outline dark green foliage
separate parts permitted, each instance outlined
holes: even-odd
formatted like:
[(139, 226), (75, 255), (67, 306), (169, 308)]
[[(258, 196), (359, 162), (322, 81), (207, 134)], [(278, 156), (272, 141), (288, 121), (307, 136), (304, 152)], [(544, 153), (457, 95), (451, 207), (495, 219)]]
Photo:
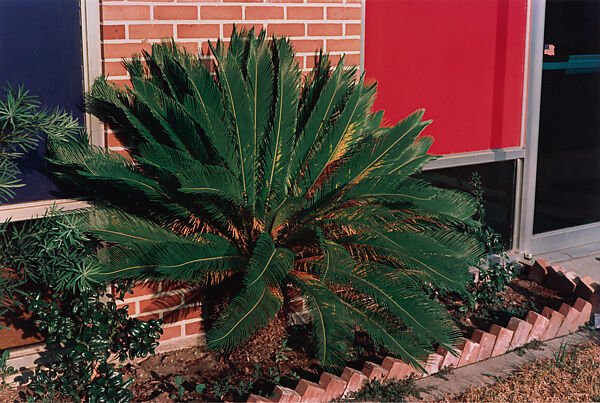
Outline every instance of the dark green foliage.
[(9, 350), (2, 350), (0, 354), (0, 391), (7, 385), (6, 381), (8, 377), (18, 372), (12, 366), (8, 365), (8, 360), (10, 356)]
[(427, 298), (422, 285), (432, 284), (446, 290), (464, 291), (470, 277), (466, 268), (482, 254), (479, 242), (464, 229), (474, 224), (475, 200), (464, 193), (436, 188), (410, 176), (435, 157), (427, 154), (433, 138), (419, 135), (428, 124), (420, 109), (392, 127), (380, 127), (383, 113), (371, 111), (376, 89), (342, 61), (333, 69), (326, 55), (321, 54), (312, 73), (303, 81), (290, 44), (286, 39), (266, 39), (264, 34), (234, 32), (228, 47), (222, 41), (210, 45), (215, 62), (213, 75), (198, 58), (168, 42), (153, 45), (152, 52), (125, 62), (133, 86), (122, 90), (100, 77), (87, 97), (89, 107), (122, 138), (135, 146), (130, 160), (110, 151), (90, 146), (86, 138), (74, 136), (69, 142), (49, 142), (56, 174), (103, 208), (89, 212), (84, 229), (110, 244), (79, 277), (80, 287), (118, 278), (141, 279), (180, 279), (199, 284), (218, 284), (229, 276), (240, 279), (241, 291), (233, 297), (207, 334), (209, 348), (230, 352), (271, 321), (284, 304), (284, 290), (291, 284), (303, 293), (310, 309), (317, 356), (325, 366), (343, 366), (356, 327), (363, 329), (377, 343), (417, 366), (435, 342), (451, 349), (461, 335), (443, 307)]
[(28, 91), (20, 87), (16, 89), (9, 87), (0, 95), (0, 204), (14, 197), (14, 189), (25, 186), (18, 178), (19, 170), (15, 160), (36, 147), (40, 138), (58, 138), (65, 135), (74, 135), (79, 129), (77, 122), (73, 117), (61, 110), (50, 110), (41, 106), (36, 97), (29, 95)]
[(334, 402), (404, 402), (413, 401), (416, 399), (421, 399), (421, 393), (426, 392), (428, 389), (418, 387), (415, 383), (415, 375), (409, 377), (401, 380), (388, 380), (382, 381), (376, 380), (372, 380), (365, 382), (360, 390), (350, 393), (345, 397), (334, 400)]
[(449, 301), (449, 304), (457, 304), (459, 312), (465, 313), (478, 311), (486, 317), (495, 321), (505, 316), (523, 317), (532, 306), (524, 306), (512, 311), (503, 308), (503, 293), (519, 272), (519, 264), (510, 260), (499, 235), (485, 221), (484, 199), (485, 195), (481, 179), (478, 173), (474, 170), (470, 182), (473, 188), (471, 192), (476, 200), (476, 212), (475, 217), (480, 225), (468, 228), (468, 231), (485, 245), (485, 254), (489, 257), (486, 263), (483, 259), (475, 265), (479, 270), (479, 278), (477, 282), (472, 281), (467, 288), (467, 292), (447, 294), (437, 291), (441, 297)]
[(0, 266), (18, 267), (17, 278), (27, 289), (17, 298), (27, 310), (33, 313), (33, 319), (48, 344), (48, 360), (38, 366), (28, 388), (33, 392), (35, 397), (43, 400), (128, 401), (132, 396), (127, 387), (133, 380), (125, 380), (109, 358), (113, 357), (121, 361), (153, 354), (162, 330), (158, 321), (143, 322), (128, 317), (126, 308), (117, 308), (115, 299), (122, 298), (129, 288), (126, 284), (113, 284), (112, 293), (107, 294), (105, 284), (95, 284), (89, 287), (78, 287), (78, 275), (89, 268), (87, 259), (99, 246), (98, 242), (89, 239), (78, 229), (79, 225), (77, 218), (66, 214), (61, 216), (53, 214), (30, 222), (3, 225), (4, 236), (0, 237)]

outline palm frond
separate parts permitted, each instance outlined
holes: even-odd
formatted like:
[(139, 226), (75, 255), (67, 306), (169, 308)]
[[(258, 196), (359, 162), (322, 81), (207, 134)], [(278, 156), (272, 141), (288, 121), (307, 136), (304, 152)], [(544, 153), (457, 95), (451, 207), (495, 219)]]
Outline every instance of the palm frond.
[(218, 320), (206, 334), (207, 342), (207, 347), (213, 350), (229, 352), (246, 340), (256, 332), (261, 329), (267, 326), (281, 308), (282, 298), (265, 287), (260, 287), (254, 286), (249, 288), (244, 288), (242, 292), (231, 301), (222, 312)]
[(317, 341), (317, 359), (327, 368), (340, 368), (347, 362), (347, 351), (353, 340), (354, 330), (351, 321), (351, 317), (337, 295), (324, 286), (316, 277), (295, 273), (289, 276), (290, 281), (306, 296), (306, 300), (310, 314), (313, 319), (312, 324), (312, 331)]

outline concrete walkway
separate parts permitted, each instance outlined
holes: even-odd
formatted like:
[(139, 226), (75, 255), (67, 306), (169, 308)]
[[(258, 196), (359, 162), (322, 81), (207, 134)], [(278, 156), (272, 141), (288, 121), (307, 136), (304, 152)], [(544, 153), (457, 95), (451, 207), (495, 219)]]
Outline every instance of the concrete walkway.
[(589, 276), (600, 283), (600, 242), (589, 244), (562, 250), (534, 256), (533, 260), (544, 257), (550, 263), (556, 263), (560, 265), (566, 270), (570, 270), (574, 272), (580, 277)]

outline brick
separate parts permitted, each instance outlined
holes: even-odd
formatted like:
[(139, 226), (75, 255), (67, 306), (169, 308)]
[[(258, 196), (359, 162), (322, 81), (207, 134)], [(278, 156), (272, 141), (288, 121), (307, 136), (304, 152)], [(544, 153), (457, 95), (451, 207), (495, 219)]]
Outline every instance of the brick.
[(341, 0), (307, 0), (307, 3), (337, 3), (341, 4), (345, 1)]
[(549, 319), (542, 315), (532, 311), (529, 311), (527, 315), (525, 320), (533, 326), (527, 338), (526, 343), (530, 342), (533, 340), (541, 340), (549, 324)]
[(320, 386), (325, 389), (325, 393), (322, 401), (328, 402), (334, 399), (343, 395), (347, 385), (346, 381), (340, 377), (326, 372), (323, 372), (320, 377), (319, 382)]
[(328, 52), (341, 51), (345, 52), (354, 51), (360, 51), (361, 46), (360, 39), (326, 39), (326, 49)]
[(548, 267), (550, 266), (548, 262), (543, 258), (538, 258), (535, 262), (529, 271), (528, 275), (528, 279), (535, 282), (539, 284), (543, 283), (548, 273)]
[(323, 19), (324, 15), (324, 11), (323, 7), (316, 7), (294, 6), (288, 6), (287, 9), (287, 20), (314, 20)]
[[(258, 23), (254, 24), (235, 24), (236, 28), (238, 32), (243, 29), (248, 30), (252, 28), (254, 28), (256, 33), (257, 32), (264, 28), (262, 23)], [(223, 33), (224, 37), (230, 37), (233, 31), (233, 28), (234, 24), (223, 24)]]
[(308, 24), (307, 31), (309, 36), (339, 36), (343, 35), (343, 25), (338, 23), (339, 24), (324, 23), (326, 24)]
[(177, 38), (215, 38), (219, 37), (220, 33), (219, 24), (177, 24)]
[(101, 25), (101, 40), (121, 39), (125, 39), (125, 25)]
[(129, 25), (129, 35), (130, 39), (159, 39), (168, 38), (173, 36), (173, 26), (169, 24), (146, 24), (142, 25)]
[(272, 402), (271, 400), (261, 396), (253, 394), (252, 394), (248, 397), (247, 402), (248, 403), (253, 403)]
[(279, 6), (246, 6), (245, 11), (245, 20), (254, 20), (277, 19), (284, 19), (284, 8)]
[(381, 365), (384, 369), (388, 371), (387, 378), (385, 379), (402, 379), (407, 377), (413, 373), (417, 374), (420, 372), (414, 368), (410, 365), (399, 359), (392, 357), (385, 357)]
[(180, 321), (196, 319), (202, 319), (202, 305), (181, 308), (166, 312), (164, 312), (163, 316), (163, 320), (167, 323), (173, 323), (177, 321)]
[(589, 276), (585, 276), (580, 278), (574, 292), (576, 296), (584, 299), (589, 301), (592, 295), (596, 293), (596, 294), (600, 294), (600, 285), (596, 282)]
[(182, 335), (182, 330), (181, 325), (177, 325), (175, 326), (163, 327), (163, 333), (160, 338), (160, 341), (162, 341), (174, 338), (181, 337)]
[(473, 333), (471, 338), (474, 342), (479, 343), (480, 347), (479, 354), (477, 358), (477, 362), (483, 360), (490, 358), (493, 349), (496, 341), (496, 337), (490, 333), (477, 329)]
[(513, 332), (513, 336), (510, 344), (509, 349), (513, 349), (521, 346), (525, 344), (530, 333), (532, 328), (531, 324), (525, 321), (515, 317), (512, 317), (509, 321), (507, 328)]
[(385, 379), (387, 377), (388, 371), (381, 366), (372, 362), (366, 361), (362, 370), (363, 374), (370, 380), (376, 379), (381, 380)]
[(274, 35), (277, 36), (305, 36), (305, 25), (302, 23), (284, 23), (280, 24), (267, 24), (267, 35), (270, 36)]
[(578, 298), (573, 306), (573, 307), (581, 313), (578, 320), (578, 326), (583, 326), (590, 321), (592, 312), (592, 305), (587, 301), (581, 298)]
[(490, 328), (490, 333), (496, 337), (496, 341), (492, 350), (491, 357), (495, 357), (506, 353), (510, 346), (510, 343), (513, 337), (514, 333), (512, 330), (493, 324)]
[(160, 315), (157, 313), (153, 313), (155, 314), (151, 314), (140, 316), (135, 317), (135, 319), (137, 319), (141, 321), (157, 320), (160, 319)]
[(547, 267), (547, 275), (542, 284), (544, 286), (553, 289), (558, 290), (564, 280), (563, 279), (565, 274), (565, 270), (559, 265), (552, 265)]
[(132, 293), (125, 294), (125, 300), (132, 298), (143, 296), (148, 296), (157, 294), (159, 291), (159, 282), (146, 282), (144, 283), (137, 284), (131, 289)]
[(361, 20), (362, 16), (362, 9), (359, 7), (327, 7), (327, 19), (338, 20)]
[(595, 313), (600, 313), (600, 294), (594, 294), (590, 297), (589, 302), (591, 303), (592, 307), (592, 311)]
[(568, 334), (573, 332), (578, 329), (578, 321), (580, 317), (581, 312), (565, 303), (563, 303), (558, 311), (564, 316), (563, 322), (557, 333), (556, 337), (564, 336)]
[(559, 330), (560, 329), (564, 319), (564, 315), (548, 307), (544, 307), (543, 312), (542, 310), (542, 315), (549, 319), (549, 322), (545, 332), (542, 336), (541, 340), (544, 341), (552, 339), (556, 337)]
[(458, 364), (458, 368), (459, 367), (471, 364), (477, 361), (478, 355), (479, 357), (480, 347), (479, 343), (467, 339), (462, 342), (460, 347), (462, 351)]
[(313, 382), (308, 381), (304, 379), (300, 379), (300, 380), (295, 389), (295, 390), (301, 397), (301, 402), (322, 402), (325, 394), (325, 389), (321, 387), (317, 384)]
[(168, 6), (154, 6), (154, 19), (159, 20), (198, 20), (198, 7), (191, 5), (170, 5)]
[(367, 378), (363, 373), (355, 369), (349, 368), (350, 367), (345, 367), (340, 377), (347, 383), (346, 389), (345, 387), (344, 395), (353, 392), (358, 391), (363, 385)]
[(436, 353), (431, 353), (428, 357), (424, 366), (425, 372), (426, 375), (430, 375), (434, 374), (438, 372), (440, 368), (440, 364), (443, 362), (443, 358), (445, 358), (441, 355)]
[(208, 20), (212, 19), (219, 20), (219, 19), (238, 20), (242, 19), (242, 6), (206, 6), (202, 5), (200, 9), (200, 18), (203, 20)]
[(127, 75), (127, 72), (125, 68), (121, 62), (105, 62), (103, 65), (103, 71), (105, 75), (110, 76), (123, 76)]
[(361, 24), (354, 24), (349, 23), (345, 24), (345, 35), (361, 35), (362, 33), (362, 28)]
[(183, 326), (185, 326), (185, 335), (203, 334), (205, 332), (203, 324), (203, 321), (198, 321), (196, 322), (187, 323)]
[(440, 368), (452, 367), (457, 368), (462, 352), (462, 350), (458, 349), (454, 349), (458, 356), (453, 355), (450, 351), (445, 349), (441, 347), (438, 347), (437, 352), (438, 354), (442, 355), (443, 359), (441, 365), (440, 363)]
[(323, 47), (323, 40), (307, 39), (301, 39), (299, 40), (297, 39), (292, 41), (293, 48), (295, 49), (297, 53), (301, 53), (316, 52)]
[(144, 5), (102, 5), (101, 10), (102, 15), (101, 17), (102, 21), (115, 20), (150, 20), (150, 6)]
[(103, 57), (106, 59), (115, 59), (128, 58), (135, 54), (140, 54), (142, 50), (151, 51), (151, 44), (147, 43), (128, 43), (124, 44), (103, 44)]
[(283, 403), (299, 403), (301, 400), (301, 396), (293, 390), (279, 385), (275, 387), (273, 394), (272, 402)]
[(140, 313), (163, 310), (181, 305), (182, 300), (180, 294), (173, 295), (163, 296), (162, 297), (139, 301), (140, 305)]

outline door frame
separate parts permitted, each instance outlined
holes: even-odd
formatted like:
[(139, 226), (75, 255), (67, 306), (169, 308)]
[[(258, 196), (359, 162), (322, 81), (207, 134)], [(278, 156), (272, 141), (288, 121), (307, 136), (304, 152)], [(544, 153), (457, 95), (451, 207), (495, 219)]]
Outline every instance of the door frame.
[(530, 25), (529, 62), (528, 77), (524, 82), (527, 98), (524, 104), (526, 111), (524, 115), (524, 137), (525, 155), (523, 160), (518, 160), (517, 171), (517, 199), (515, 205), (515, 226), (514, 247), (517, 251), (539, 254), (591, 243), (600, 240), (600, 222), (556, 230), (537, 234), (533, 233), (539, 131), (539, 127), (541, 100), (543, 56), (546, 0), (530, 0), (529, 4), (531, 10)]

